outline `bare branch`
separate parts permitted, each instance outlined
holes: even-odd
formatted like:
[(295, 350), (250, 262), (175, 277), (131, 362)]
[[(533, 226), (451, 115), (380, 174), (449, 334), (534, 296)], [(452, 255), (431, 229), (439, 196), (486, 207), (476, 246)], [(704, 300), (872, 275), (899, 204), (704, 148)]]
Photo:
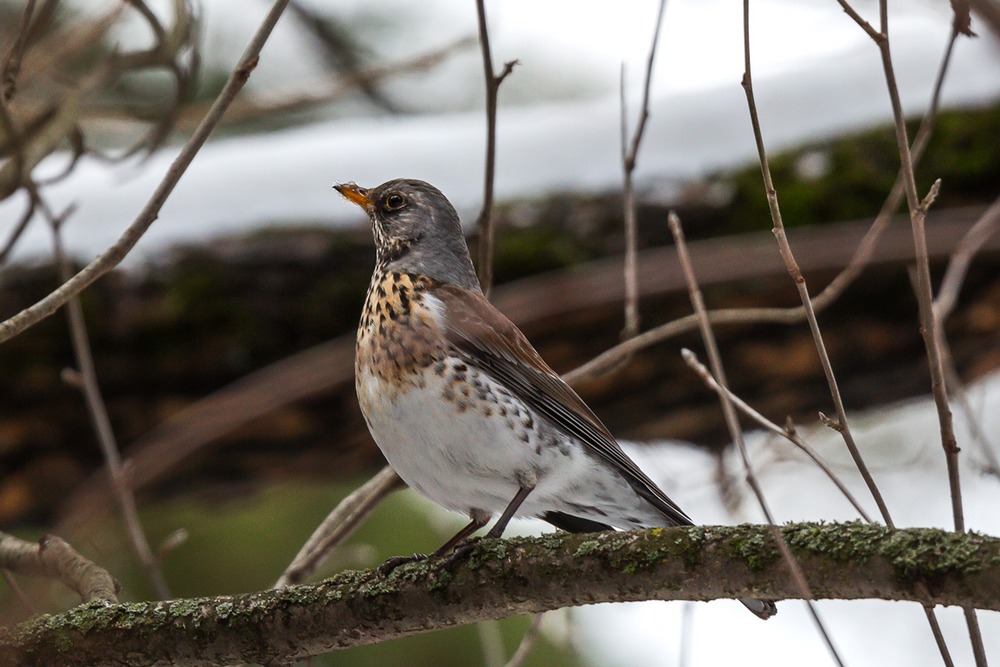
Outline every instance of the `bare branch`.
[[(644, 531), (589, 534), (554, 533), (535, 538), (480, 541), (465, 562), (444, 570), (438, 560), (401, 566), (385, 579), (373, 571), (345, 572), (322, 583), (242, 595), (75, 609), (63, 615), (36, 619), (0, 635), (0, 666), (23, 664), (26, 655), (38, 664), (65, 664), (65, 655), (73, 655), (73, 664), (229, 664), (240, 662), (275, 664), (334, 650), (452, 626), (581, 604), (646, 599), (718, 599), (736, 596), (765, 596), (782, 599), (800, 596), (768, 526), (676, 527)], [(831, 524), (804, 523), (783, 526), (779, 532), (810, 579), (814, 595), (821, 598), (914, 600), (924, 604), (956, 604), (1000, 610), (1000, 538), (923, 529), (894, 530), (863, 523)]]
[(27, 41), (33, 15), (35, 10), (36, 0), (28, 0), (25, 5), (21, 25), (14, 43), (5, 56), (0, 71), (0, 85), (2, 85), (2, 92), (0, 92), (0, 99), (5, 103), (11, 99), (16, 93), (17, 78), (20, 70), (21, 61)]
[[(872, 38), (879, 50), (893, 115), (896, 140), (900, 159), (901, 178), (909, 209), (916, 264), (916, 287), (920, 325), (930, 369), (932, 391), (938, 416), (941, 441), (945, 456), (952, 503), (954, 524), (957, 531), (964, 530), (964, 515), (958, 459), (959, 450), (955, 434), (945, 378), (943, 358), (943, 329), (936, 321), (933, 303), (925, 225), (927, 210), (935, 197), (941, 181), (936, 181), (923, 201), (918, 201), (913, 158), (910, 147), (889, 45), (888, 5), (886, 0), (879, 0), (880, 29), (875, 35), (867, 24), (858, 22)], [(965, 614), (977, 667), (986, 667), (985, 650), (978, 622), (972, 609), (965, 608)], [(957, 6), (952, 32), (952, 40), (963, 29)], [(943, 644), (938, 644), (944, 656), (947, 650)], [(848, 6), (845, 0), (841, 0), (842, 6)]]
[[(38, 543), (30, 543), (0, 531), (0, 567), (19, 573), (56, 579), (79, 594), (84, 602), (100, 601), (107, 603), (116, 603), (120, 585), (108, 572), (81, 555), (62, 539), (53, 535), (43, 536)], [(0, 656), (0, 664), (5, 659)]]
[(621, 129), (621, 157), (623, 169), (623, 195), (625, 242), (625, 259), (624, 263), (625, 297), (624, 315), (625, 323), (622, 338), (626, 340), (638, 335), (640, 326), (637, 266), (638, 241), (637, 218), (633, 177), (639, 149), (649, 114), (649, 103), (652, 75), (656, 51), (666, 4), (666, 0), (660, 0), (652, 40), (646, 66), (642, 102), (636, 127), (632, 137), (630, 147), (626, 150), (627, 138), (627, 119), (625, 85), (625, 66), (622, 64), (620, 82)]
[(987, 461), (987, 469), (991, 474), (1000, 475), (1000, 463), (970, 404), (963, 384), (954, 363), (944, 328), (945, 322), (953, 311), (972, 258), (1000, 227), (1000, 199), (997, 199), (969, 231), (963, 236), (951, 258), (932, 306), (935, 324), (939, 329), (936, 337), (940, 346), (942, 364), (947, 385), (956, 398), (966, 417), (972, 437), (978, 444)]
[(302, 582), (318, 569), (335, 548), (348, 538), (354, 531), (389, 493), (403, 486), (403, 483), (390, 466), (386, 466), (367, 482), (343, 499), (314, 532), (275, 584), (275, 589)]
[[(79, 384), (101, 451), (116, 500), (118, 504), (130, 543), (156, 594), (159, 599), (169, 599), (171, 594), (158, 560), (151, 549), (139, 516), (135, 498), (125, 473), (119, 448), (100, 387), (94, 362), (80, 298), (76, 295), (69, 300), (67, 311), (71, 342), (80, 380)], [(55, 259), (62, 283), (69, 280), (72, 274), (71, 264), (63, 249), (61, 234), (61, 226), (66, 216), (50, 219), (52, 230)]]
[(493, 263), (494, 227), (492, 218), (494, 198), (497, 100), (500, 85), (518, 63), (517, 59), (506, 62), (500, 74), (495, 73), (489, 39), (489, 34), (485, 10), (485, 0), (477, 0), (478, 29), (483, 61), (486, 91), (487, 136), (484, 181), (484, 195), (483, 206), (477, 221), (477, 227), (479, 235), (479, 277), (482, 288), (487, 297), (491, 293), (493, 278)]
[(842, 494), (852, 505), (864, 520), (870, 522), (870, 518), (863, 508), (829, 466), (794, 430), (792, 426), (782, 428), (765, 417), (728, 389), (720, 386), (711, 373), (698, 359), (696, 355), (690, 350), (685, 348), (681, 350), (682, 357), (687, 365), (699, 375), (709, 388), (714, 391), (727, 393), (734, 406), (767, 430), (789, 441), (809, 457), (826, 475)]
[(42, 300), (0, 323), (0, 343), (7, 340), (52, 314), (97, 279), (119, 264), (158, 216), (159, 211), (194, 157), (208, 138), (233, 99), (243, 86), (256, 66), (260, 51), (289, 0), (276, 0), (255, 34), (212, 108), (183, 148), (143, 209), (116, 242), (70, 279)]
[(879, 489), (865, 463), (848, 425), (847, 417), (838, 385), (820, 329), (806, 283), (792, 252), (786, 235), (763, 141), (753, 88), (750, 49), (749, 9), (748, 0), (744, 0), (744, 54), (745, 68), (742, 83), (745, 91), (765, 189), (773, 225), (773, 230), (786, 268), (799, 293), (835, 408), (842, 436), (849, 451), (879, 509), (884, 521), (892, 528), (893, 523), (887, 506)]
[(939, 287), (938, 294), (933, 303), (936, 319), (943, 321), (949, 317), (955, 306), (968, 269), (974, 256), (990, 238), (1000, 230), (1000, 198), (998, 198), (963, 237), (951, 257), (944, 276)]
[[(718, 394), (730, 435), (737, 447), (743, 464), (745, 477), (770, 528), (779, 551), (788, 566), (795, 584), (802, 597), (807, 603), (807, 608), (831, 655), (837, 664), (843, 667), (843, 663), (824, 624), (812, 604), (814, 597), (802, 569), (783, 538), (780, 534), (761, 488), (747, 450), (737, 415), (731, 401), (724, 370), (713, 330), (707, 318), (703, 298), (688, 254), (680, 219), (671, 211), (668, 217), (668, 223), (676, 244), (678, 257), (687, 282), (692, 305), (699, 318), (699, 328), (715, 381), (719, 389)], [(744, 11), (748, 13), (748, 4), (744, 3)]]
[(536, 642), (540, 632), (541, 623), (544, 617), (544, 612), (536, 612), (533, 616), (530, 624), (515, 652), (503, 667), (521, 667), (529, 655)]

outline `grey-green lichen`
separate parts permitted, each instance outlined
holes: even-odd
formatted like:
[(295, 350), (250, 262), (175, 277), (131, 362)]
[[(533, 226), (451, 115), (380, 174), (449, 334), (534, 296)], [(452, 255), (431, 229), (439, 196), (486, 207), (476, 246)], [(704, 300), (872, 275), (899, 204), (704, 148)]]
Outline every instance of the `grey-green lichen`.
[(785, 526), (782, 531), (788, 544), (794, 549), (801, 549), (818, 554), (831, 561), (842, 563), (850, 562), (863, 564), (876, 557), (884, 558), (890, 563), (896, 578), (909, 579), (917, 575), (931, 579), (948, 573), (965, 574), (980, 571), (985, 564), (980, 553), (981, 539), (976, 533), (958, 533), (932, 528), (908, 529), (904, 531), (893, 530), (883, 525), (856, 521), (838, 524), (816, 523), (802, 523)]
[(743, 525), (726, 528), (727, 535), (721, 550), (726, 556), (745, 562), (751, 571), (761, 571), (772, 565), (781, 557), (779, 549), (767, 528), (756, 525)]
[[(13, 633), (0, 630), (0, 658), (4, 648), (12, 648), (27, 661), (68, 662), (61, 657), (80, 648), (80, 638), (95, 639), (125, 635), (142, 644), (164, 630), (189, 640), (197, 647), (209, 645), (220, 636), (270, 659), (286, 648), (259, 645), (261, 624), (280, 622), (286, 614), (304, 614), (328, 606), (346, 606), (351, 621), (317, 646), (347, 646), (376, 640), (381, 632), (410, 632), (424, 629), (399, 624), (407, 617), (406, 597), (432, 592), (429, 608), (448, 607), (450, 611), (467, 604), (470, 593), (488, 586), (502, 599), (496, 609), (512, 609), (531, 599), (536, 581), (544, 581), (549, 591), (574, 590), (582, 577), (592, 579), (595, 587), (561, 601), (561, 605), (615, 599), (643, 599), (654, 587), (663, 592), (684, 589), (701, 575), (698, 565), (708, 565), (710, 587), (732, 575), (722, 594), (751, 590), (763, 583), (761, 590), (781, 589), (784, 576), (770, 582), (767, 567), (781, 560), (771, 527), (746, 525), (725, 527), (693, 526), (586, 535), (555, 534), (502, 541), (482, 540), (460, 559), (433, 558), (404, 565), (384, 576), (376, 571), (347, 571), (319, 583), (244, 595), (111, 605), (96, 603), (83, 605), (58, 616), (43, 616), (23, 624)], [(815, 574), (820, 597), (852, 596), (926, 600), (929, 594), (937, 604), (968, 604), (987, 609), (996, 608), (996, 567), (1000, 562), (1000, 540), (988, 536), (931, 529), (890, 530), (884, 526), (855, 522), (845, 524), (801, 523), (781, 527), (783, 537), (804, 568)], [(824, 584), (823, 573), (843, 570), (855, 579)], [(610, 580), (613, 588), (594, 592)], [(632, 575), (623, 587), (621, 574)]]

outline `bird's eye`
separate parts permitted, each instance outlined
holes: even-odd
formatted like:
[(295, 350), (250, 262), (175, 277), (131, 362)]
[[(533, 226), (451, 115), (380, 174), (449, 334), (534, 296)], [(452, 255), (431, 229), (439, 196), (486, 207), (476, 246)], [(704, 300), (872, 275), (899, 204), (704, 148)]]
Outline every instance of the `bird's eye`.
[(391, 212), (402, 208), (406, 205), (406, 200), (404, 196), (398, 193), (392, 193), (387, 195), (384, 201), (384, 207)]

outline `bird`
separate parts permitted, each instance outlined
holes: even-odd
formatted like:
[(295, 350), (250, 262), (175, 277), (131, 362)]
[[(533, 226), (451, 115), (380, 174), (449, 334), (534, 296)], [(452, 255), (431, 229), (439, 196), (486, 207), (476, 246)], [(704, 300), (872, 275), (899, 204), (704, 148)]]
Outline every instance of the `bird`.
[[(367, 189), (352, 182), (334, 184), (334, 189), (369, 214), (377, 255), (357, 332), (355, 370), (357, 399), (370, 433), (392, 468), (407, 485), (444, 508), (466, 515), (470, 522), (433, 554), (448, 554), (498, 515), (486, 537), (498, 539), (514, 516), (537, 517), (566, 532), (583, 532), (693, 525), (692, 520), (625, 454), (616, 439), (578, 395), (543, 360), (521, 331), (484, 297), (455, 208), (440, 190), (419, 179), (395, 179)], [(765, 619), (777, 613), (773, 600), (740, 599), (756, 616)]]

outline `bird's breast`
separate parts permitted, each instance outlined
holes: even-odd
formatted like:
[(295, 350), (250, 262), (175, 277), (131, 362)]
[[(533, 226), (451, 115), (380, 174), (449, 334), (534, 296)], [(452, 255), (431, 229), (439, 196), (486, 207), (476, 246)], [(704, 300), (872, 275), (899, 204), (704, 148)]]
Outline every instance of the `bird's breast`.
[(386, 272), (374, 275), (369, 288), (358, 332), (356, 350), (356, 374), (359, 398), (364, 412), (372, 403), (377, 393), (380, 399), (392, 399), (394, 395), (422, 385), (424, 376), (423, 371), (443, 355), (443, 337), (441, 323), (441, 304), (429, 291), (431, 284), (428, 279), (399, 272)]

